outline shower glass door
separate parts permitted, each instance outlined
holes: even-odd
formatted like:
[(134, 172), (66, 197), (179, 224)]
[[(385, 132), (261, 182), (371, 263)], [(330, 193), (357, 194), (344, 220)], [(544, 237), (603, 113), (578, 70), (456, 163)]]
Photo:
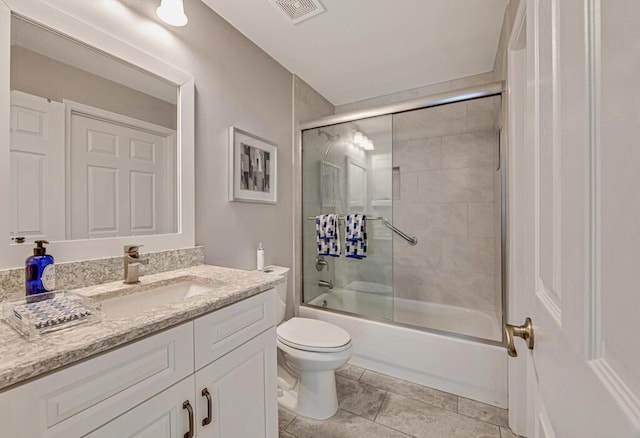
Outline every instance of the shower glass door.
[(416, 235), (419, 243), (414, 246), (405, 245), (396, 235), (394, 250), (394, 322), (501, 342), (503, 301), (502, 289), (501, 200), (503, 176), (499, 150), (501, 96), (497, 95), (393, 114), (393, 145), (394, 191), (393, 220), (395, 225)]
[[(371, 318), (392, 320), (394, 315), (393, 284), (393, 238), (391, 232), (384, 224), (383, 218), (391, 220), (393, 213), (392, 116), (388, 115), (302, 131), (302, 168), (303, 300), (305, 304), (356, 314)], [(316, 228), (316, 217), (324, 214), (337, 214), (339, 218), (340, 252), (338, 256), (318, 255)], [(349, 257), (346, 250), (346, 230), (345, 221), (348, 214), (366, 214), (366, 258)]]
[[(502, 189), (504, 185), (504, 163), (500, 155), (500, 122), (501, 96), (495, 95), (305, 130), (302, 137), (303, 187), (303, 297), (306, 304), (425, 329), (493, 341), (502, 342), (503, 291), (502, 286)], [(368, 254), (364, 259), (346, 258), (344, 248), (344, 221), (340, 225), (342, 251), (338, 257), (317, 256), (315, 217), (327, 213), (337, 213), (342, 218), (351, 213), (366, 213)], [(391, 223), (399, 232), (390, 231)]]

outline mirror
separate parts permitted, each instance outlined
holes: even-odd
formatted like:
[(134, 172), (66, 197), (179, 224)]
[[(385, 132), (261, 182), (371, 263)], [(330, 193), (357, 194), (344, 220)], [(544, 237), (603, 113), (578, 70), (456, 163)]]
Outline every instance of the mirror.
[[(190, 248), (195, 245), (194, 190), (194, 113), (195, 92), (193, 76), (163, 61), (181, 47), (179, 39), (159, 25), (136, 16), (119, 17), (119, 39), (100, 30), (101, 20), (114, 21), (115, 17), (95, 17), (90, 1), (77, 3), (72, 16), (47, 3), (18, 0), (3, 0), (0, 4), (0, 106), (0, 204), (0, 235), (5, 236), (6, 245), (0, 245), (0, 269), (21, 267), (31, 251), (29, 242), (41, 236), (51, 241), (50, 251), (58, 262), (121, 256), (126, 244), (144, 245), (145, 252)], [(53, 65), (66, 69), (73, 83), (42, 90), (54, 78)], [(149, 38), (147, 52), (124, 41)], [(56, 146), (49, 149), (37, 134), (57, 136)], [(23, 99), (25, 110), (12, 110), (13, 94)], [(19, 68), (43, 57), (48, 67)], [(12, 147), (12, 128), (22, 136), (22, 146)], [(85, 141), (84, 148), (71, 149), (73, 134)], [(19, 232), (26, 242), (21, 244), (9, 239)], [(98, 91), (99, 83), (109, 82), (109, 91)], [(50, 118), (45, 116), (51, 107), (60, 108)], [(28, 76), (37, 74), (39, 83), (34, 85)], [(141, 26), (156, 32), (138, 32)], [(18, 57), (15, 64), (11, 62), (12, 52)], [(46, 110), (30, 108), (42, 104)], [(85, 170), (74, 175), (76, 168)]]
[(13, 14), (11, 18), (10, 87), (9, 191), (10, 203), (10, 238), (24, 237), (27, 242), (42, 239), (53, 241), (170, 234), (178, 232), (179, 217), (178, 200), (178, 86), (127, 62)]
[(341, 204), (340, 197), (340, 167), (325, 160), (320, 160), (320, 181), (321, 205), (323, 209), (336, 208), (340, 208)]
[(365, 165), (356, 161), (351, 157), (347, 157), (347, 193), (349, 212), (364, 212), (367, 202), (367, 170)]

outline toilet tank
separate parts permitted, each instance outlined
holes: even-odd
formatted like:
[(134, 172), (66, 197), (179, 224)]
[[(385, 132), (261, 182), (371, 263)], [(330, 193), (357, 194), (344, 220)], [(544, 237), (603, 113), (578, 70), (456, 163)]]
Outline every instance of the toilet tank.
[(276, 304), (276, 315), (278, 324), (284, 320), (285, 316), (286, 307), (287, 299), (287, 282), (288, 276), (290, 269), (285, 267), (273, 266), (268, 266), (264, 268), (264, 272), (281, 276), (285, 278), (285, 281), (281, 284), (275, 287), (277, 294), (278, 300)]

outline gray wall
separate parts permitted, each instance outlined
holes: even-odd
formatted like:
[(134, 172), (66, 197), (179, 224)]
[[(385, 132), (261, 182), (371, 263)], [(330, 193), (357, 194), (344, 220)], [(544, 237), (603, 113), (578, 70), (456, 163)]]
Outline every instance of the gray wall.
[(37, 53), (19, 46), (12, 46), (11, 53), (11, 89), (61, 102), (66, 99), (92, 106), (152, 123), (172, 129), (176, 129), (177, 119), (177, 109), (175, 105), (125, 86)]
[[(255, 269), (257, 244), (264, 241), (267, 263), (291, 266), (293, 241), (292, 206), (292, 74), (288, 71), (199, 0), (185, 0), (185, 11), (189, 18), (188, 26), (177, 28), (161, 25), (155, 14), (158, 1), (128, 0), (116, 3), (109, 9), (89, 4), (68, 7), (70, 14), (80, 14), (90, 23), (194, 76), (196, 90), (195, 121), (196, 242), (205, 246), (205, 263), (238, 268)], [(227, 200), (228, 129), (232, 125), (275, 142), (278, 146), (278, 203), (274, 205), (232, 203)], [(66, 1), (50, 0), (53, 5), (69, 5)]]

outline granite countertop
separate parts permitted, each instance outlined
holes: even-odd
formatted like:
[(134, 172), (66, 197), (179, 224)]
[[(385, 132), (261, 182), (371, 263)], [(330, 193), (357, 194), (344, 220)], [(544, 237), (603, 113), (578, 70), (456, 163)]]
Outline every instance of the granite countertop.
[(31, 341), (24, 338), (5, 322), (0, 322), (0, 390), (37, 376), (84, 359), (148, 335), (179, 324), (263, 292), (283, 282), (284, 277), (257, 271), (246, 271), (200, 264), (194, 267), (140, 277), (139, 284), (127, 285), (120, 281), (82, 288), (70, 291), (100, 300), (138, 292), (183, 281), (190, 280), (214, 287), (212, 292), (168, 304), (152, 307), (147, 311), (130, 316), (117, 318), (104, 315), (102, 321), (96, 324), (79, 326), (44, 335)]

